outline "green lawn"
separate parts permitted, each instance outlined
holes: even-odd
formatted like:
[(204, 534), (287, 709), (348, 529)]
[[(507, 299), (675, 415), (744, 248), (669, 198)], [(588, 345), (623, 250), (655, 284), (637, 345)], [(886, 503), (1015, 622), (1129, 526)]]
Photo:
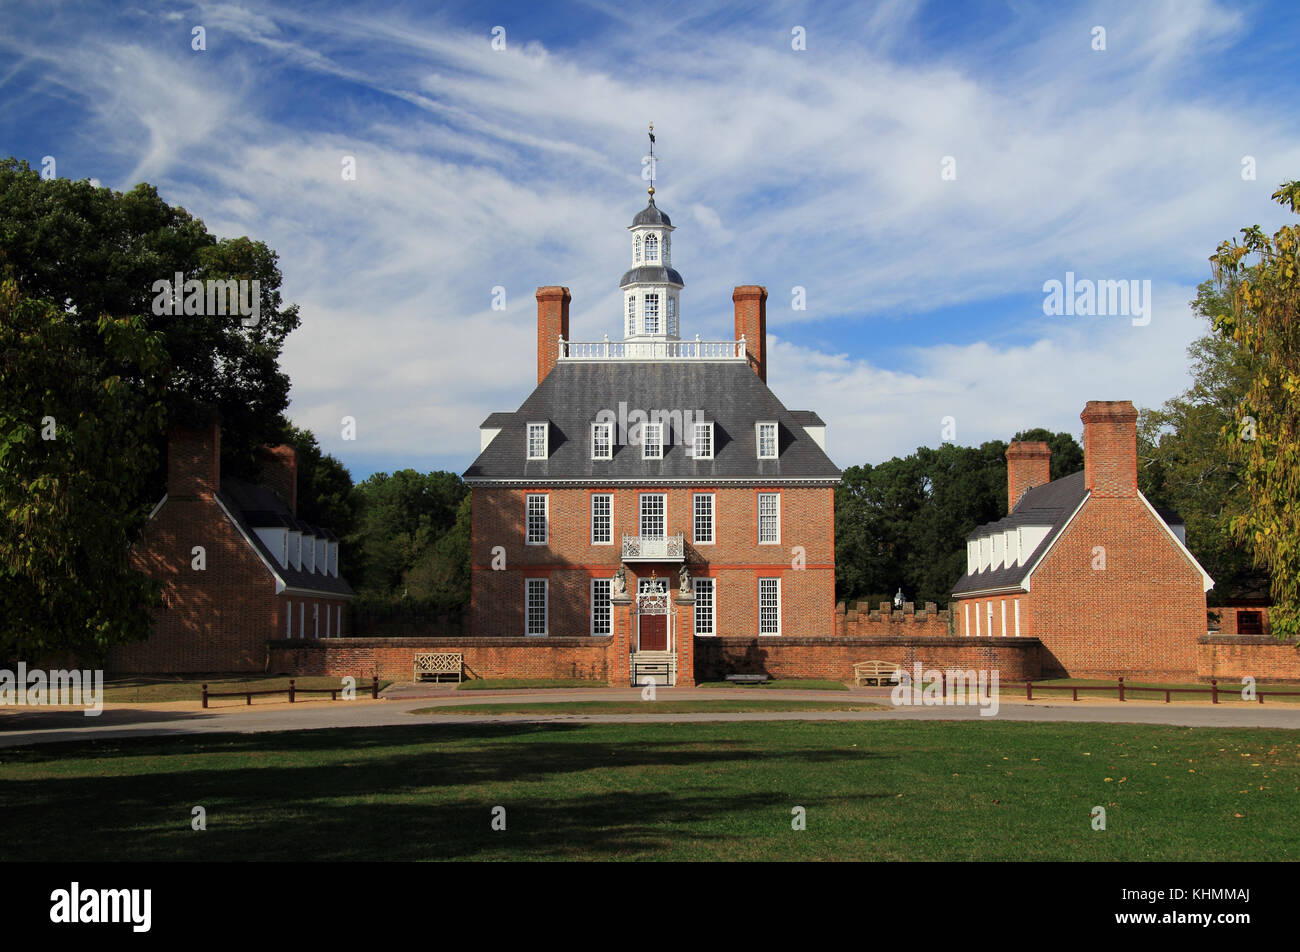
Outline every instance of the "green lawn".
[[(1182, 860), (1300, 860), (1300, 825), (1294, 821), (1300, 786), (1300, 732), (1262, 729), (1199, 729), (1129, 725), (887, 721), (866, 723), (468, 724), (50, 744), (0, 751), (0, 861), (27, 860), (545, 859)], [(1107, 808), (1108, 830), (1093, 832), (1088, 815), (1096, 804)], [(207, 831), (191, 831), (191, 808), (206, 807)], [(491, 810), (506, 808), (507, 830), (490, 829)], [(790, 829), (794, 807), (807, 810), (807, 830)]]
[[(134, 677), (108, 680), (104, 685), (104, 699), (106, 703), (148, 703), (185, 700), (199, 701), (201, 697), (201, 685), (207, 684), (211, 692), (223, 693), (244, 690), (267, 691), (287, 691), (289, 677), (245, 675), (225, 677), (181, 678)], [(299, 677), (294, 680), (300, 690), (324, 688), (339, 688), (343, 685), (341, 677)], [(368, 696), (371, 682), (369, 677), (357, 678), (358, 696)], [(328, 695), (310, 694), (307, 699), (328, 698)], [(380, 679), (380, 691), (392, 681)], [(234, 699), (219, 699), (213, 703), (228, 703)]]
[(754, 698), (729, 700), (581, 701), (510, 703), (503, 701), (488, 703), (446, 705), (417, 709), (412, 714), (607, 714), (783, 712), (875, 710), (888, 710), (890, 706), (849, 700), (838, 702)]
[(582, 688), (609, 688), (607, 682), (576, 679), (476, 679), (462, 682), (457, 686), (459, 690), (539, 689)]
[(809, 679), (786, 679), (775, 680), (754, 684), (748, 684), (724, 681), (716, 682), (703, 682), (696, 686), (700, 688), (758, 688), (794, 690), (813, 690), (846, 691), (850, 688), (845, 683), (837, 681)]

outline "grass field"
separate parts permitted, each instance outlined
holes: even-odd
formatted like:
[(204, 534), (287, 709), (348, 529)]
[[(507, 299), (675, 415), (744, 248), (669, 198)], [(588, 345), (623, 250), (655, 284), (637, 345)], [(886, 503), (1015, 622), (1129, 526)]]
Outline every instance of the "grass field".
[[(1250, 860), (1300, 860), (1300, 734), (1291, 731), (1033, 723), (891, 722), (860, 723), (760, 722), (717, 724), (477, 724), (109, 741), (0, 750), (0, 860), (328, 860), (541, 859)], [(1099, 804), (1107, 809), (1107, 830), (1092, 831), (1089, 812)], [(191, 810), (198, 804), (207, 810), (207, 831), (191, 831)], [(490, 829), (494, 806), (506, 808), (507, 830)], [(806, 809), (807, 830), (792, 831), (792, 809)]]
[(573, 701), (510, 703), (502, 700), (490, 703), (444, 705), (413, 710), (412, 714), (600, 714), (788, 712), (823, 711), (890, 710), (888, 705), (857, 701), (777, 700), (758, 697), (729, 700), (658, 700), (652, 703), (637, 700), (623, 701)]
[(592, 681), (577, 679), (476, 679), (461, 682), (458, 686), (458, 690), (472, 691), (477, 690), (582, 688), (590, 689), (610, 687), (605, 681)]

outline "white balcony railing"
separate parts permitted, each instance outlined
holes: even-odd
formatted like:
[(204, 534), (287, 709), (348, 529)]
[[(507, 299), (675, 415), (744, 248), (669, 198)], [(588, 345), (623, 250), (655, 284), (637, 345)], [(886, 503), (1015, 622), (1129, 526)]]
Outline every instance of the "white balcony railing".
[(622, 545), (622, 560), (627, 561), (684, 561), (685, 557), (684, 534), (678, 534), (671, 536), (642, 536), (624, 535)]
[(746, 360), (746, 349), (744, 336), (737, 340), (721, 341), (702, 341), (698, 336), (693, 340), (634, 340), (612, 341), (606, 336), (603, 341), (587, 342), (567, 341), (559, 337), (558, 360), (563, 361), (675, 360)]

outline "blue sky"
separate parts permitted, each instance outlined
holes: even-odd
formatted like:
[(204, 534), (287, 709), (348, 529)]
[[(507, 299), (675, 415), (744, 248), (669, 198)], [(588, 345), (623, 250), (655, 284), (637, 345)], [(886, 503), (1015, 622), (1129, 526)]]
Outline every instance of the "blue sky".
[[(0, 151), (123, 190), (144, 179), (223, 236), (250, 234), (279, 252), (286, 299), (300, 304), (303, 325), (287, 342), (283, 363), (293, 381), (291, 415), (360, 478), (379, 469), (464, 469), (478, 452), (478, 425), (489, 412), (517, 408), (535, 383), (535, 287), (560, 283), (572, 289), (574, 339), (620, 335), (618, 279), (631, 258), (625, 227), (645, 202), (641, 166), (647, 121), (656, 122), (659, 203), (674, 219), (674, 264), (683, 274), (682, 335), (732, 336), (731, 287), (754, 282), (769, 287), (769, 384), (789, 407), (816, 409), (828, 422), (828, 450), (840, 466), (879, 461), (940, 440), (943, 417), (955, 418), (957, 442), (974, 444), (1038, 425), (1080, 433), (1079, 413), (1087, 399), (1127, 399), (1153, 407), (1188, 385), (1185, 346), (1204, 329), (1186, 307), (1217, 243), (1251, 223), (1274, 229), (1285, 215), (1268, 197), (1281, 181), (1299, 176), (1297, 5), (1184, 1), (1163, 3), (755, 4), (664, 3), (633, 12), (618, 4), (5, 4), (0, 10)], [(1151, 281), (1151, 322), (1140, 327), (1125, 316), (1045, 316), (1043, 284), (1070, 271), (1082, 279)], [(357, 418), (356, 440), (341, 439), (342, 416)], [(506, 288), (506, 311), (491, 309), (493, 287)], [(793, 287), (806, 288), (807, 310), (791, 308)], [(356, 180), (340, 175), (344, 156), (356, 158)], [(205, 28), (206, 50), (192, 50), (193, 27)], [(495, 26), (505, 27), (505, 50), (492, 49)], [(795, 27), (803, 27), (807, 49), (792, 49)]]

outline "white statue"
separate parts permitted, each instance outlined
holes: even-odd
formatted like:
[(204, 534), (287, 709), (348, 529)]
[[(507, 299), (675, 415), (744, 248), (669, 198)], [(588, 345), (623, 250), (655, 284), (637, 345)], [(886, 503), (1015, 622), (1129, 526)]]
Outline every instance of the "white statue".
[(679, 584), (680, 594), (684, 596), (691, 594), (691, 576), (687, 565), (683, 564), (679, 572)]
[(621, 565), (612, 578), (611, 583), (611, 597), (621, 597), (626, 595), (626, 569)]

